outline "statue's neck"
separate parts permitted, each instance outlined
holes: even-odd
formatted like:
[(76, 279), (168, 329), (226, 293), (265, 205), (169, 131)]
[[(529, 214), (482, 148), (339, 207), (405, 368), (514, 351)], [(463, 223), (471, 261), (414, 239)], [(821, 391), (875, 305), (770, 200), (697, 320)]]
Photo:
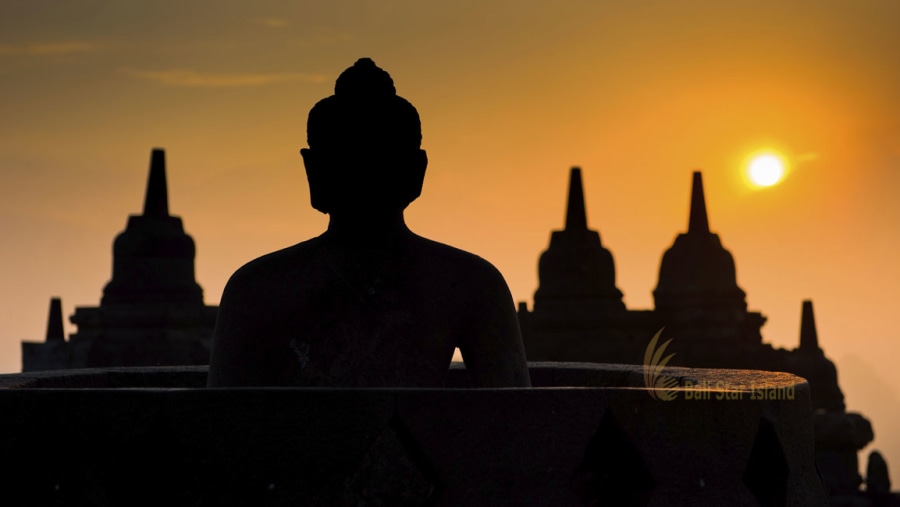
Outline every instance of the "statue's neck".
[(388, 241), (405, 236), (412, 233), (405, 224), (403, 210), (398, 210), (388, 213), (356, 213), (348, 214), (337, 212), (330, 213), (330, 218), (326, 235), (341, 242), (355, 243), (359, 242), (370, 243), (380, 243), (384, 241)]

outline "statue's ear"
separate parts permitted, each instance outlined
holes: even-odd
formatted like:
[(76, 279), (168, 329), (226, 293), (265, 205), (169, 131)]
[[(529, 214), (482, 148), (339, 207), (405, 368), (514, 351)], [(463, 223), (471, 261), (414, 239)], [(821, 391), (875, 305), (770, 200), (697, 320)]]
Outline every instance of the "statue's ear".
[(421, 193), (428, 161), (427, 154), (424, 150), (419, 149), (411, 156), (411, 160), (408, 166), (408, 171), (405, 188), (404, 196), (407, 205), (419, 197)]
[(327, 180), (328, 176), (325, 168), (317, 155), (310, 147), (299, 150), (303, 159), (309, 188), (311, 204), (313, 208), (323, 213), (328, 213), (331, 205), (331, 193), (332, 189)]

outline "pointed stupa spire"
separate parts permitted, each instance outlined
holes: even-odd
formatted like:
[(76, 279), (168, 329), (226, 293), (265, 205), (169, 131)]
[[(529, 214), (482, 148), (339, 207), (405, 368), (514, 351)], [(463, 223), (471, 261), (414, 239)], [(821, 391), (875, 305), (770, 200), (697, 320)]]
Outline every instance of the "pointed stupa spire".
[(688, 234), (709, 233), (709, 227), (702, 180), (702, 175), (700, 171), (694, 171), (693, 175), (691, 201), (688, 230)]
[(156, 148), (152, 150), (150, 169), (146, 191), (143, 214), (145, 216), (153, 216), (162, 217), (169, 216), (168, 209), (168, 202), (165, 166), (165, 153), (163, 149)]
[(181, 218), (169, 215), (164, 150), (157, 148), (152, 150), (151, 163), (146, 191), (143, 214), (129, 216), (126, 229), (116, 237), (113, 247), (113, 277), (105, 287), (101, 306), (122, 304), (155, 303), (202, 305), (202, 290), (195, 280), (194, 271), (195, 246), (192, 238), (185, 233)]
[(46, 335), (46, 341), (65, 341), (64, 335), (62, 309), (60, 298), (52, 298), (51, 297)]
[(538, 267), (539, 286), (534, 296), (534, 310), (547, 319), (566, 319), (574, 315), (590, 319), (607, 312), (617, 312), (625, 310), (621, 291), (616, 287), (614, 262), (611, 252), (602, 245), (598, 231), (588, 229), (587, 224), (581, 168), (572, 166), (570, 173), (565, 229), (552, 232), (548, 249), (541, 254)]
[(701, 171), (694, 171), (692, 175), (692, 187), (688, 231), (677, 236), (673, 245), (664, 253), (660, 268), (657, 287), (654, 291), (655, 307), (667, 319), (684, 319), (691, 315), (716, 315), (716, 319), (730, 320), (743, 318), (746, 313), (745, 292), (737, 285), (735, 264), (731, 253), (722, 246), (719, 236), (710, 232), (708, 222)]
[(565, 230), (586, 230), (587, 226), (586, 213), (582, 180), (580, 167), (576, 167), (571, 168), (567, 208), (566, 215)]
[(800, 342), (799, 349), (803, 351), (815, 351), (820, 350), (813, 310), (812, 300), (804, 300), (802, 304), (802, 312), (800, 338)]

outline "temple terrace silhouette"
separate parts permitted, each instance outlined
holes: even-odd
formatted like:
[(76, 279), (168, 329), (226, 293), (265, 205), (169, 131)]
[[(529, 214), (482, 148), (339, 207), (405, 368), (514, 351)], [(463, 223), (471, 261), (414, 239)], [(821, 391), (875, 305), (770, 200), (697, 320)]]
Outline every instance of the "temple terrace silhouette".
[(500, 272), (478, 256), (414, 235), (404, 223), (404, 209), (420, 195), (427, 162), (426, 152), (421, 149), (421, 126), (416, 108), (397, 94), (389, 74), (364, 57), (337, 78), (334, 95), (319, 101), (309, 113), (307, 132), (309, 148), (301, 150), (310, 188), (311, 205), (331, 218), (324, 234), (255, 260), (240, 268), (230, 279), (223, 293), (215, 331), (208, 385), (212, 387), (265, 385), (379, 387), (436, 387), (444, 384), (455, 347), (459, 347), (474, 386), (530, 386), (516, 311), (508, 288)]
[(766, 319), (760, 312), (748, 311), (744, 291), (738, 286), (734, 258), (710, 228), (701, 172), (693, 172), (687, 232), (677, 235), (673, 245), (663, 254), (652, 310), (627, 309), (623, 303), (621, 291), (617, 287), (612, 253), (601, 244), (599, 232), (588, 229), (581, 168), (572, 168), (564, 230), (552, 232), (550, 244), (539, 260), (539, 283), (530, 312), (525, 302), (519, 303), (519, 316), (527, 355), (531, 361), (594, 362), (640, 364), (651, 336), (663, 327), (665, 337), (674, 339), (668, 352), (677, 352), (669, 366), (766, 370), (792, 373), (808, 380), (815, 423), (817, 466), (834, 502), (859, 500), (861, 479), (858, 470), (857, 454), (874, 438), (870, 422), (860, 414), (846, 411), (844, 396), (838, 384), (836, 367), (819, 346), (812, 301), (802, 301), (799, 346), (794, 350), (776, 349), (762, 340), (761, 328)]
[(67, 342), (63, 335), (62, 309), (59, 299), (52, 300), (46, 342), (22, 342), (23, 371), (94, 367), (123, 366), (200, 365), (208, 363), (217, 307), (204, 305), (202, 289), (195, 280), (195, 243), (185, 232), (181, 218), (169, 214), (165, 156), (164, 149), (152, 149), (149, 174), (142, 214), (129, 216), (126, 229), (117, 236), (114, 243), (112, 277), (105, 287), (99, 307), (78, 307), (69, 320), (79, 328)]

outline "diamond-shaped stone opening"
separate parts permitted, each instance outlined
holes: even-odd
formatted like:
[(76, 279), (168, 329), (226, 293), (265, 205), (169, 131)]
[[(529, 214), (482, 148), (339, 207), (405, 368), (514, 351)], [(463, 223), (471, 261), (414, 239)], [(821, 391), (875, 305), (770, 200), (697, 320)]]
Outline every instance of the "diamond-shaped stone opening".
[(784, 507), (787, 502), (787, 485), (789, 470), (784, 451), (773, 424), (765, 418), (761, 418), (747, 465), (743, 477), (744, 483), (756, 499), (761, 507)]
[(373, 443), (362, 459), (359, 466), (344, 482), (340, 497), (340, 504), (359, 506), (414, 506), (433, 505), (439, 499), (443, 489), (438, 481), (436, 473), (412, 437), (409, 431), (395, 416)]
[(588, 444), (584, 457), (573, 478), (573, 488), (579, 496), (584, 505), (621, 506), (648, 506), (655, 483), (652, 476), (638, 450), (632, 443), (611, 411), (607, 411), (597, 431)]

